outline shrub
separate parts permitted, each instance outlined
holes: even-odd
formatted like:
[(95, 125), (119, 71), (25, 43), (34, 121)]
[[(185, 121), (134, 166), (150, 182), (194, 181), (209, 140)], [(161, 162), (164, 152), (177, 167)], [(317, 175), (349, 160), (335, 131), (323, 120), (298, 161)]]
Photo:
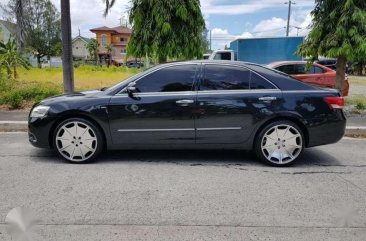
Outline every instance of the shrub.
[(37, 102), (45, 98), (56, 95), (61, 94), (61, 88), (53, 83), (51, 82), (38, 83), (34, 82), (16, 82), (13, 86), (17, 87), (7, 91), (0, 91), (0, 103), (9, 105), (13, 109), (19, 108), (26, 102)]
[(12, 109), (16, 109), (21, 107), (23, 103), (24, 100), (20, 93), (16, 91), (12, 91), (10, 92), (4, 96), (4, 98), (3, 103), (6, 104), (10, 105), (11, 110)]
[(364, 103), (362, 102), (358, 102), (357, 104), (356, 102), (355, 108), (358, 110), (362, 110), (366, 109), (366, 107)]

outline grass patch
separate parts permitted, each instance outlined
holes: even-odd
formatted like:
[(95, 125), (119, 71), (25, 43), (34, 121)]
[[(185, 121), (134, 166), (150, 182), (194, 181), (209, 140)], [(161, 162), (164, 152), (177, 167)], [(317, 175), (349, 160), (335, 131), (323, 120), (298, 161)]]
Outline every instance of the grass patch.
[[(62, 94), (63, 90), (63, 72), (62, 68), (48, 68), (44, 69), (34, 68), (27, 70), (20, 68), (18, 80), (9, 80), (3, 76), (5, 75), (0, 76), (0, 105), (8, 106), (11, 109), (17, 109), (30, 106), (39, 101), (50, 96)], [(111, 68), (96, 66), (81, 66), (74, 69), (75, 81), (75, 90), (78, 91), (94, 89), (111, 86), (130, 77), (135, 74), (141, 71), (137, 69), (122, 67), (109, 67)]]
[(348, 77), (349, 79), (350, 84), (355, 85), (366, 85), (366, 76), (350, 76)]
[(364, 111), (366, 108), (366, 95), (354, 95), (345, 98), (346, 104), (347, 105), (352, 107), (352, 112), (356, 113), (360, 113)]
[[(74, 74), (75, 88), (77, 91), (95, 89), (99, 89), (103, 87), (111, 86), (123, 80), (124, 80), (141, 71), (137, 69), (124, 67), (112, 67), (108, 68), (104, 66), (103, 67), (97, 66), (92, 66), (84, 65), (74, 69)], [(43, 82), (48, 81), (56, 84), (63, 85), (63, 72), (62, 68), (47, 68), (45, 69), (33, 68), (28, 71), (24, 69), (19, 69), (19, 79), (25, 81), (30, 81)]]

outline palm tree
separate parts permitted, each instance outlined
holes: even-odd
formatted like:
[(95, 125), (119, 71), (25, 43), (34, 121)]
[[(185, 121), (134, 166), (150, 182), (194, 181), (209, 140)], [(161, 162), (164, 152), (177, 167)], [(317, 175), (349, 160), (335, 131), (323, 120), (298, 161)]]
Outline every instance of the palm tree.
[(6, 70), (9, 78), (14, 78), (15, 80), (18, 76), (17, 71), (17, 67), (20, 66), (25, 67), (23, 68), (29, 69), (30, 65), (26, 59), (17, 51), (17, 48), (15, 39), (10, 39), (6, 44), (2, 42), (0, 42), (0, 66), (5, 67)]
[(102, 0), (105, 2), (106, 6), (104, 14), (104, 16), (108, 16), (107, 15), (111, 7), (115, 4), (115, 0)]
[(64, 93), (72, 93), (74, 90), (74, 78), (73, 65), (72, 50), (71, 27), (70, 4), (70, 0), (61, 0), (61, 30), (62, 34), (63, 52), (63, 73)]
[(24, 27), (23, 8), (23, 0), (16, 0), (15, 6), (16, 18), (16, 23), (17, 21), (16, 28), (16, 37), (17, 47), (18, 51), (22, 51), (24, 47)]

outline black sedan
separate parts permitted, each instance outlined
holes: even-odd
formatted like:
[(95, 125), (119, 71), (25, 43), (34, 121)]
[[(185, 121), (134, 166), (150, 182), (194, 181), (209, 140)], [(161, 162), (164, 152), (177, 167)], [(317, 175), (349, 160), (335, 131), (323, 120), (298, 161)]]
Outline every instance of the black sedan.
[(94, 160), (105, 149), (187, 149), (200, 148), (254, 150), (258, 158), (274, 166), (282, 166), (290, 164), (298, 158), (304, 148), (337, 142), (344, 134), (346, 121), (343, 111), (344, 101), (336, 90), (317, 88), (298, 81), (280, 72), (256, 64), (225, 61), (203, 61), (171, 63), (157, 66), (134, 76), (114, 86), (102, 91), (91, 91), (58, 96), (46, 99), (35, 105), (29, 114), (29, 140), (35, 147), (54, 148), (65, 160), (78, 163)]

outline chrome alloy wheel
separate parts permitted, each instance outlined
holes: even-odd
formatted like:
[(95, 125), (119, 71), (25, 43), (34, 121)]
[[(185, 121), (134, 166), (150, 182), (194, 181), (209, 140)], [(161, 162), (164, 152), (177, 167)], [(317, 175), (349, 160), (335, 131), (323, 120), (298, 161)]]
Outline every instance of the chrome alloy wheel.
[(289, 163), (296, 159), (301, 152), (302, 148), (303, 148), (302, 137), (297, 129), (289, 125), (284, 124), (280, 124), (272, 127), (265, 133), (261, 141), (261, 146), (262, 152), (266, 159), (271, 162), (275, 164), (280, 164), (280, 165)]
[(92, 127), (85, 123), (77, 121), (68, 122), (60, 127), (56, 134), (56, 147), (61, 155), (68, 160), (74, 162), (81, 162), (86, 160), (90, 158), (95, 152), (97, 148), (97, 137), (95, 132)]

